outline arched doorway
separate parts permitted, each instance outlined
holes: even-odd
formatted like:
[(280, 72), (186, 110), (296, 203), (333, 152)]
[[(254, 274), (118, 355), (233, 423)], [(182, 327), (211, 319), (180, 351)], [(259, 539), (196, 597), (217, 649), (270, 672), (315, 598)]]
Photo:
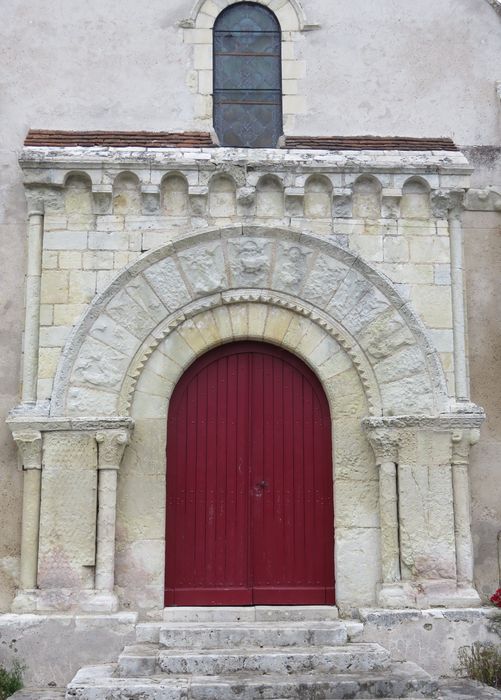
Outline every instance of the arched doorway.
[(334, 537), (331, 426), (328, 402), (318, 379), (302, 361), (281, 348), (264, 343), (246, 341), (223, 345), (202, 356), (188, 368), (173, 392), (168, 415), (167, 456), (166, 576), (165, 605), (333, 604), (334, 600)]

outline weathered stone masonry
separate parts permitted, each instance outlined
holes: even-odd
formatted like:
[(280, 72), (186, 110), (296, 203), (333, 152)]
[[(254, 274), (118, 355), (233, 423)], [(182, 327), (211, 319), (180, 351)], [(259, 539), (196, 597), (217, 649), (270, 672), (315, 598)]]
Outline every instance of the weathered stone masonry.
[(9, 419), (25, 468), (22, 586), (14, 604), (17, 611), (83, 610), (112, 612), (122, 606), (150, 614), (163, 608), (166, 420), (169, 397), (181, 373), (198, 356), (217, 344), (248, 338), (279, 344), (305, 360), (321, 379), (329, 401), (333, 425), (337, 600), (342, 611), (379, 604), (386, 607), (477, 604), (479, 599), (473, 587), (467, 456), (484, 416), (468, 399), (462, 299), (460, 211), (471, 168), (459, 152), (367, 152), (237, 151), (226, 149), (114, 149), (26, 148), (21, 159), (30, 211), (29, 241), (32, 276), (28, 278), (27, 327), (40, 319), (40, 332), (26, 335), (24, 359), (25, 388), (24, 400)]

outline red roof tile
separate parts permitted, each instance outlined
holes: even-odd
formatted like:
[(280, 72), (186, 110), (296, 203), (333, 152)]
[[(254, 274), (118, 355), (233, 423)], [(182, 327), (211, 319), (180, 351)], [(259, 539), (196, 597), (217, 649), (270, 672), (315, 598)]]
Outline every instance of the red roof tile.
[(139, 132), (105, 131), (70, 131), (48, 130), (29, 130), (24, 143), (25, 146), (86, 147), (100, 146), (105, 147), (131, 147), (154, 148), (188, 148), (211, 147), (215, 145), (209, 132), (184, 132), (178, 133), (137, 131)]
[[(29, 130), (24, 146), (85, 147), (99, 146), (107, 147), (176, 148), (216, 147), (209, 132), (182, 132), (178, 133), (166, 132), (85, 131)], [(348, 137), (294, 136), (286, 136), (283, 148), (287, 149), (316, 150), (394, 150), (423, 151), (436, 150), (457, 151), (458, 149), (451, 139), (446, 138), (436, 139), (411, 138), (407, 137), (378, 137), (370, 136)]]
[(457, 147), (451, 139), (445, 138), (432, 138), (386, 137), (362, 136), (352, 137), (286, 136), (284, 148), (294, 149), (351, 150), (395, 150), (424, 151), (437, 150), (458, 151)]

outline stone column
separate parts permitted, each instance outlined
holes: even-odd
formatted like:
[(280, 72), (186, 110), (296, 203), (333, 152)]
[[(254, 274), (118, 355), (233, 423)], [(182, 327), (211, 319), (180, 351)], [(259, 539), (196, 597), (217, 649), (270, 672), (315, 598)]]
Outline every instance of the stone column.
[(94, 604), (103, 611), (112, 612), (118, 608), (118, 602), (114, 593), (115, 546), (117, 482), (117, 475), (125, 448), (129, 440), (129, 431), (124, 429), (97, 431), (96, 438), (98, 445), (98, 502), (97, 525), (97, 543), (95, 577), (95, 587), (97, 594)]
[(459, 589), (466, 589), (470, 595), (478, 596), (474, 590), (473, 582), (474, 572), (473, 545), (471, 531), (469, 468), (469, 455), (470, 447), (478, 442), (480, 434), (478, 428), (452, 431), (452, 473), (454, 508), (454, 521), (457, 577)]
[(398, 434), (394, 431), (382, 429), (369, 431), (368, 436), (376, 457), (376, 462), (379, 469), (379, 501), (381, 540), (381, 555), (382, 583), (380, 597), (380, 604), (390, 604), (391, 600), (402, 595), (399, 586), (401, 580), (400, 561), (398, 500), (397, 472), (398, 466)]
[(37, 396), (39, 337), (40, 303), (42, 256), (43, 228), (43, 214), (39, 211), (33, 211), (29, 213), (28, 226), (27, 272), (26, 283), (25, 318), (23, 353), (22, 396), (22, 403), (35, 403)]
[(450, 210), (449, 219), (450, 249), (451, 263), (451, 285), (453, 328), (455, 388), (456, 400), (461, 402), (468, 401), (469, 393), (467, 369), (466, 346), (465, 311), (463, 270), (464, 266), (463, 259), (463, 235), (461, 219), (462, 209), (458, 206)]
[(42, 437), (40, 432), (36, 430), (14, 431), (13, 437), (19, 449), (23, 465), (23, 499), (22, 516), (20, 590), (13, 605), (14, 610), (21, 611), (25, 608), (24, 598), (30, 595), (25, 592), (35, 589), (37, 585), (37, 575), (39, 536), (41, 489), (42, 450)]

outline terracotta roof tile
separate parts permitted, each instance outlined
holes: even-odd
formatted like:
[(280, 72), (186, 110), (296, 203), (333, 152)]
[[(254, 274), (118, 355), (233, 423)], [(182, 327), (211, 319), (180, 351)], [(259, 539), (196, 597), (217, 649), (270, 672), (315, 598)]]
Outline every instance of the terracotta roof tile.
[[(85, 147), (99, 146), (105, 147), (176, 148), (216, 147), (209, 132), (155, 132), (139, 131), (135, 132), (115, 131), (71, 131), (49, 130), (29, 130), (24, 146)], [(399, 137), (381, 137), (367, 136), (345, 137), (295, 136), (286, 136), (282, 147), (286, 149), (317, 150), (394, 150), (423, 151), (436, 150), (457, 151), (458, 149), (451, 139), (446, 138), (434, 139)]]
[(214, 147), (215, 145), (209, 132), (183, 132), (179, 133), (139, 131), (135, 132), (109, 131), (70, 131), (48, 130), (29, 130), (24, 143), (25, 146), (86, 147), (100, 146), (105, 147), (131, 147), (154, 148), (187, 148)]
[(363, 136), (351, 137), (287, 136), (285, 140), (285, 148), (294, 149), (351, 150), (395, 150), (424, 151), (437, 150), (458, 151), (457, 147), (451, 139), (445, 138), (420, 138), (398, 137), (385, 137)]

